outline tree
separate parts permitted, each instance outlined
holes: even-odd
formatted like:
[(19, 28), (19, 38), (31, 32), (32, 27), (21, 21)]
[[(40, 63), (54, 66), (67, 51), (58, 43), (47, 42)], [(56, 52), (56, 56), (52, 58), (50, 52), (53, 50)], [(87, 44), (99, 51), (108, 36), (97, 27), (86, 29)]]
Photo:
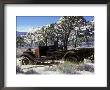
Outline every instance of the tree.
[(57, 37), (55, 28), (55, 24), (53, 22), (52, 24), (48, 24), (50, 25), (44, 27), (44, 25), (41, 29), (41, 31), (43, 38), (44, 41), (46, 46), (49, 45), (55, 44), (54, 43), (56, 40), (58, 43), (58, 39), (56, 39)]
[(79, 36), (82, 41), (83, 43), (84, 41), (89, 48), (90, 42), (93, 43), (94, 39), (94, 22), (90, 21), (87, 21), (85, 26), (83, 31), (82, 29), (79, 33), (78, 31), (78, 38)]
[(56, 47), (58, 47), (58, 39), (59, 41), (57, 29), (55, 27), (55, 23), (53, 23), (49, 25), (47, 29), (48, 29), (48, 43), (52, 44), (56, 44)]
[(20, 47), (24, 45), (24, 38), (23, 38), (19, 36), (19, 37), (16, 38), (16, 43), (18, 49), (19, 45)]
[[(38, 31), (36, 28), (36, 31), (28, 33), (27, 36), (27, 42), (29, 42), (32, 46), (32, 43), (37, 43), (39, 45), (43, 45), (47, 46), (49, 45), (56, 44), (56, 46), (61, 45), (63, 45), (64, 50), (67, 50), (67, 46), (70, 45), (74, 46), (76, 48), (79, 44), (80, 46), (80, 43), (84, 41), (88, 42), (91, 38), (91, 41), (93, 37), (94, 39), (94, 33), (93, 35), (94, 27), (94, 23), (87, 22), (83, 16), (62, 16), (58, 22), (50, 24), (46, 26), (41, 27)], [(85, 28), (85, 30), (81, 29), (84, 28)]]
[(84, 25), (85, 23), (85, 19), (81, 16), (63, 16), (61, 20), (60, 18), (60, 22), (57, 26), (59, 30), (60, 29), (61, 30), (62, 28), (62, 39), (64, 47), (64, 50), (67, 50), (68, 43), (70, 35), (73, 30), (74, 33), (74, 37), (75, 35), (74, 39), (75, 43), (75, 47), (77, 47), (77, 42), (78, 30), (80, 30), (80, 27)]
[(48, 30), (44, 25), (41, 29), (41, 34), (42, 32), (43, 39), (45, 43), (45, 46), (47, 46), (48, 33)]
[(94, 41), (94, 23), (88, 22), (87, 24), (88, 28), (87, 26), (85, 33), (85, 39), (87, 40), (85, 40), (89, 48), (89, 43), (90, 41)]

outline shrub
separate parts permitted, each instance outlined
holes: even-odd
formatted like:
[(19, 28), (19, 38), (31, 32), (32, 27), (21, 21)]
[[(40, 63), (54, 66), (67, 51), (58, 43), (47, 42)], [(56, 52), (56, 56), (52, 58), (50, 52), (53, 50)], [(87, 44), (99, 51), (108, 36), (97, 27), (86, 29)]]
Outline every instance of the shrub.
[(65, 61), (64, 63), (58, 66), (59, 71), (65, 74), (79, 74), (77, 71), (77, 64), (71, 63), (73, 62)]
[(16, 72), (17, 74), (24, 73), (20, 66), (17, 65), (16, 68)]
[(58, 70), (64, 74), (81, 74), (80, 71), (83, 71), (92, 72), (93, 74), (94, 70), (94, 65), (93, 64), (89, 64), (79, 63), (80, 64), (76, 63), (78, 64), (72, 62), (66, 61), (64, 63), (58, 66)]

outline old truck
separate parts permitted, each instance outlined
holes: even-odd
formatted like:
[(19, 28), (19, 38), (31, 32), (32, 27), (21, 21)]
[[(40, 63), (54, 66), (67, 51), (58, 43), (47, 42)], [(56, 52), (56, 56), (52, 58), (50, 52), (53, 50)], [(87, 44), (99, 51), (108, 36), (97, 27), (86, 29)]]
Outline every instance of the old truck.
[(24, 64), (27, 65), (31, 63), (32, 64), (43, 64), (48, 61), (51, 63), (54, 63), (54, 61), (64, 60), (64, 61), (79, 62), (84, 62), (82, 61), (86, 58), (89, 58), (93, 63), (94, 61), (94, 49), (93, 47), (81, 48), (76, 48), (69, 50), (63, 50), (63, 47), (57, 47), (54, 45), (50, 45), (52, 46), (40, 46), (34, 50), (36, 52), (33, 52), (30, 48), (23, 52), (23, 54), (19, 57), (22, 57), (22, 59), (21, 59), (23, 66)]

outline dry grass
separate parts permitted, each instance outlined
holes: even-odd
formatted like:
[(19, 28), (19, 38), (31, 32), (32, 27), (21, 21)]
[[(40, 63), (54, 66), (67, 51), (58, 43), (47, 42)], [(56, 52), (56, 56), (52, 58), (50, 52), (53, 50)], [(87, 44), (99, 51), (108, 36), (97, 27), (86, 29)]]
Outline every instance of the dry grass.
[(45, 70), (50, 71), (58, 71), (63, 74), (81, 74), (82, 72), (86, 72), (93, 73), (94, 71), (94, 65), (92, 64), (85, 64), (81, 62), (79, 63), (77, 63), (66, 61), (62, 64), (58, 64), (60, 65), (50, 67), (45, 69)]

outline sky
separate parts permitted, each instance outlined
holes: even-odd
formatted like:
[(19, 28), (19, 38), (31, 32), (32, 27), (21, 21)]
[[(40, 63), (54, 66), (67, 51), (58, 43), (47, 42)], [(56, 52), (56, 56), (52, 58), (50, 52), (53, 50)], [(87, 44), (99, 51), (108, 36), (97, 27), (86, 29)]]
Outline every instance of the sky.
[[(49, 24), (57, 22), (61, 16), (17, 16), (16, 19), (16, 25), (17, 31), (22, 32), (27, 32), (31, 30), (33, 28), (41, 27)], [(87, 20), (87, 21), (92, 19), (94, 17), (88, 16), (83, 17)]]

